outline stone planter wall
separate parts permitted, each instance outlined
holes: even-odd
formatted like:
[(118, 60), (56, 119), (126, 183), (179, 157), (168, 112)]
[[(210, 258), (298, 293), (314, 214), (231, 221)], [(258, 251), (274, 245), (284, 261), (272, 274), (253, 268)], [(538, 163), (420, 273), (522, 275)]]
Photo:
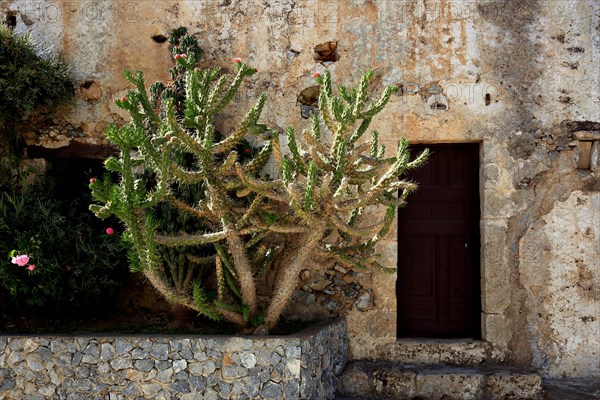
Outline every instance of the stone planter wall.
[(116, 399), (333, 399), (336, 385), (336, 375), (342, 371), (347, 361), (347, 326), (344, 320), (340, 319), (309, 328), (295, 335), (262, 337), (186, 336), (0, 336), (0, 399)]

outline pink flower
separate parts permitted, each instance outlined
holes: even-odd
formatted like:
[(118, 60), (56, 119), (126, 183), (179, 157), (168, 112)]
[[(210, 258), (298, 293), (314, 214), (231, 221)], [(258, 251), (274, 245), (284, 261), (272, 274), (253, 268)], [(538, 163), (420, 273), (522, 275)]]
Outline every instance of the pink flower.
[(26, 255), (19, 255), (17, 256), (12, 258), (11, 262), (20, 266), (25, 266), (29, 261), (29, 257)]
[(124, 95), (121, 99), (122, 102), (126, 102), (126, 100), (127, 100), (125, 96)]
[(106, 227), (106, 234), (110, 235), (114, 234), (114, 231), (112, 227), (108, 227), (107, 229)]
[(90, 178), (89, 183), (90, 181), (90, 184), (96, 183), (94, 182), (96, 181), (95, 178)]
[(177, 60), (180, 58), (187, 59), (187, 54), (176, 54), (174, 58)]
[(237, 58), (233, 58), (233, 62), (236, 63), (240, 63), (242, 62), (241, 58), (235, 57)]
[(247, 153), (251, 153), (251, 149), (247, 148), (243, 150), (245, 151), (243, 152)]
[(34, 267), (36, 266), (32, 264), (30, 265), (26, 268), (30, 271), (34, 271), (36, 267)]
[(316, 72), (312, 75), (314, 79), (315, 77), (315, 79), (318, 78), (321, 74), (321, 73), (317, 71), (318, 72)]
[(65, 267), (67, 271), (71, 271), (71, 266), (70, 265), (66, 265), (66, 267)]

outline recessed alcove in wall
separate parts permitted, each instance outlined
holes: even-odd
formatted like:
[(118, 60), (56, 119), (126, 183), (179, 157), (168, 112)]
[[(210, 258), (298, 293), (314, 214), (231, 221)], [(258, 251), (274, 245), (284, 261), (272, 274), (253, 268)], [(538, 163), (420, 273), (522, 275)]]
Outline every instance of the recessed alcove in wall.
[(17, 18), (16, 13), (12, 12), (8, 12), (10, 13), (7, 13), (5, 20), (7, 26), (11, 28), (17, 27), (16, 26), (17, 22)]
[(161, 34), (156, 35), (152, 36), (152, 40), (157, 43), (161, 44), (166, 42), (168, 39), (167, 37)]
[(297, 98), (297, 102), (300, 103), (301, 111), (301, 116), (306, 119), (309, 118), (312, 114), (318, 110), (318, 102), (320, 90), (320, 86), (312, 86), (307, 88), (306, 88), (299, 94)]
[(315, 61), (317, 61), (325, 65), (329, 65), (339, 60), (340, 56), (337, 50), (338, 42), (336, 41), (330, 41), (328, 42), (322, 43), (315, 46), (313, 56)]
[(428, 97), (426, 105), (428, 110), (431, 110), (432, 112), (445, 111), (449, 110), (449, 103), (447, 97), (442, 94), (435, 94)]

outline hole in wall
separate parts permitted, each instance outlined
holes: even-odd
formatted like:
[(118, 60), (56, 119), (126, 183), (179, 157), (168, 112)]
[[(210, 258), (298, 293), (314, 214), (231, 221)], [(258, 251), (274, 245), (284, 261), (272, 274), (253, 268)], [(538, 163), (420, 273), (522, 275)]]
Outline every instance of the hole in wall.
[(167, 37), (161, 34), (156, 35), (152, 36), (152, 40), (157, 43), (164, 43), (168, 40)]
[(485, 96), (485, 105), (488, 106), (490, 105), (491, 101), (491, 95), (490, 93), (486, 93)]
[(436, 94), (428, 97), (426, 105), (428, 110), (435, 112), (440, 111), (447, 111), (449, 108), (449, 103), (446, 97), (442, 94)]
[(308, 119), (314, 113), (318, 110), (318, 102), (320, 90), (320, 86), (313, 86), (306, 88), (298, 95), (297, 100), (300, 104), (302, 118)]
[(300, 53), (300, 51), (293, 49), (289, 49), (286, 54), (287, 56), (288, 62), (292, 62)]
[(430, 109), (435, 110), (442, 111), (446, 111), (448, 106), (440, 102), (434, 102), (430, 105)]
[(303, 90), (298, 96), (297, 101), (304, 105), (314, 106), (318, 106), (318, 100), (319, 96), (320, 88), (319, 86), (312, 86)]
[(5, 20), (8, 27), (12, 28), (16, 27), (17, 23), (17, 17), (15, 13), (13, 12), (6, 14), (6, 18)]
[(91, 79), (87, 79), (79, 85), (79, 94), (82, 99), (86, 101), (94, 101), (99, 100), (102, 96), (102, 89), (96, 80)]
[(82, 88), (85, 89), (90, 89), (91, 87), (95, 82), (92, 80), (87, 80), (79, 86)]
[(403, 84), (401, 83), (397, 85), (396, 84), (397, 89), (395, 93), (396, 96), (403, 96), (405, 93), (405, 89)]
[(314, 60), (319, 62), (325, 65), (329, 65), (334, 62), (338, 61), (340, 57), (339, 53), (337, 51), (337, 41), (329, 41), (315, 46), (313, 56)]

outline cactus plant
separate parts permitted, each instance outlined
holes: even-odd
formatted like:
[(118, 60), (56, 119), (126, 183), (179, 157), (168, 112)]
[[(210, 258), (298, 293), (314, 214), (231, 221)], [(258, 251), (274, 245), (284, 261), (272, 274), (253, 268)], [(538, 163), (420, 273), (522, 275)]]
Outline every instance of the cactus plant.
[[(402, 207), (417, 184), (401, 179), (404, 172), (425, 162), (427, 150), (411, 160), (407, 140), (400, 140), (395, 156), (387, 157), (375, 130), (364, 140), (371, 121), (387, 104), (395, 87), (387, 87), (377, 101), (369, 101), (367, 93), (374, 72), (364, 73), (358, 88), (339, 87), (334, 94), (330, 72), (314, 76), (320, 86), (318, 113), (312, 115), (310, 127), (302, 131), (302, 141), (291, 126), (286, 131), (289, 153), (281, 150), (280, 133), (258, 122), (267, 99), (263, 93), (228, 137), (219, 138), (214, 125), (221, 111), (230, 103), (246, 77), (255, 73), (254, 69), (236, 58), (236, 76), (220, 75), (218, 69), (198, 69), (195, 57), (179, 57), (175, 60), (183, 72), (181, 87), (185, 94), (183, 104), (178, 104), (173, 91), (163, 91), (158, 104), (149, 98), (142, 73), (126, 73), (126, 78), (136, 87), (115, 104), (131, 113), (132, 121), (121, 128), (113, 126), (106, 131), (107, 137), (121, 149), (120, 156), (108, 159), (105, 164), (107, 169), (120, 175), (120, 181), (114, 184), (108, 177), (89, 184), (98, 203), (90, 207), (101, 218), (114, 214), (126, 224), (133, 268), (142, 271), (156, 289), (169, 300), (181, 304), (215, 320), (224, 319), (259, 333), (266, 333), (275, 326), (297, 286), (299, 273), (316, 259), (331, 260), (354, 269), (377, 268), (393, 272), (379, 264), (375, 246), (389, 231), (397, 208)], [(165, 230), (155, 216), (161, 203), (166, 203), (199, 222), (193, 231)], [(248, 136), (266, 143), (250, 161), (242, 162), (235, 146)], [(178, 273), (168, 274), (165, 267), (165, 248), (185, 249)], [(280, 174), (276, 177), (261, 178), (260, 170), (271, 157)], [(181, 196), (187, 187), (202, 187), (203, 196)], [(363, 221), (378, 208), (386, 208), (379, 221)], [(214, 246), (214, 253), (202, 257), (196, 249), (208, 245)], [(144, 175), (134, 172), (141, 166), (152, 173)], [(182, 158), (193, 161), (183, 165)]]

